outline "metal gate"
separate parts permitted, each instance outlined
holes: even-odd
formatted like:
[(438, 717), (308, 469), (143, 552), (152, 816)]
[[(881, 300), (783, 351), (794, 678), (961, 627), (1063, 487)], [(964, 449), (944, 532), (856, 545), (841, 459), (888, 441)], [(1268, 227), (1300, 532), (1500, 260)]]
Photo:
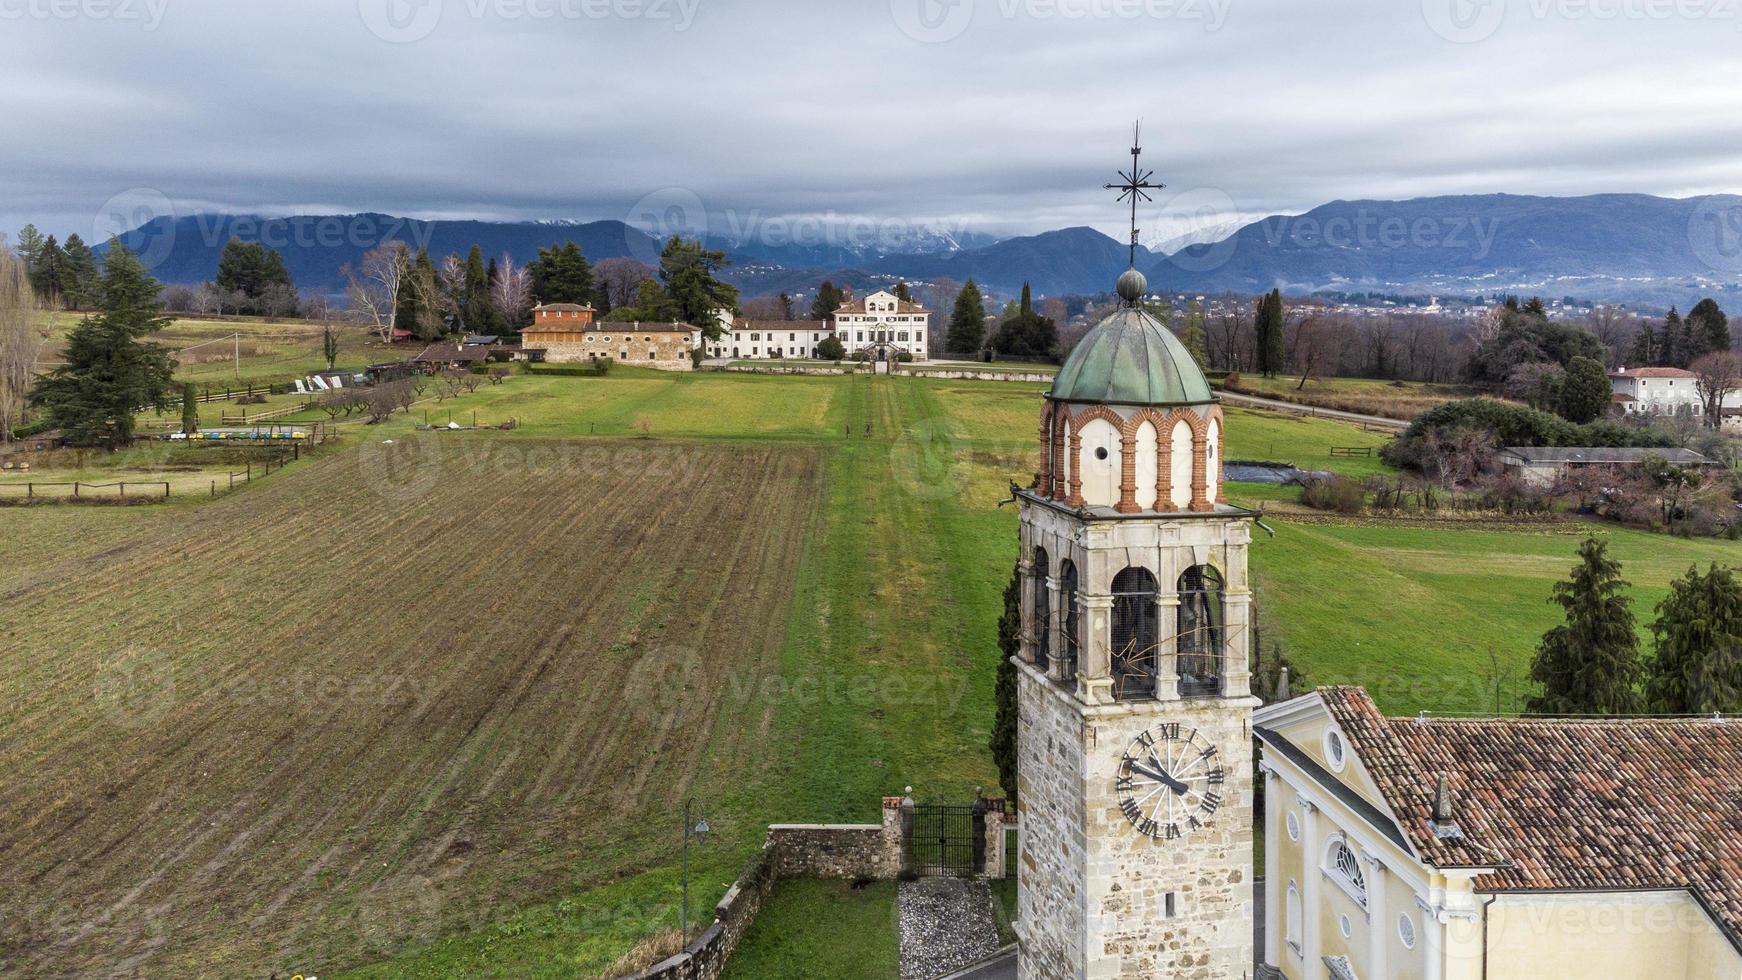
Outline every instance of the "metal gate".
[(919, 876), (973, 876), (983, 872), (985, 860), (985, 817), (982, 805), (977, 804), (921, 804), (914, 807), (912, 825), (907, 832), (906, 868)]

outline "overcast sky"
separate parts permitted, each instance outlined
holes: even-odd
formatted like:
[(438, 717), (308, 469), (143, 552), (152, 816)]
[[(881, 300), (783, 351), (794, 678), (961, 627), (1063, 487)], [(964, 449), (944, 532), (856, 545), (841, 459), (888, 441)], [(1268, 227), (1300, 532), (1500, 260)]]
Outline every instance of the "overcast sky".
[(1131, 120), (1144, 119), (1145, 161), (1169, 187), (1142, 220), (1148, 240), (1337, 199), (1496, 191), (1555, 194), (1634, 191), (1680, 196), (1742, 189), (1742, 18), (1735, 0), (502, 0), (0, 0), (0, 228), (103, 236), (124, 216), (217, 210), (265, 213), (379, 211), (423, 217), (705, 220), (712, 231), (787, 234), (789, 217), (828, 215), (833, 226), (915, 222), (1008, 235), (1087, 223), (1123, 238), (1123, 212), (1100, 187), (1125, 160)]

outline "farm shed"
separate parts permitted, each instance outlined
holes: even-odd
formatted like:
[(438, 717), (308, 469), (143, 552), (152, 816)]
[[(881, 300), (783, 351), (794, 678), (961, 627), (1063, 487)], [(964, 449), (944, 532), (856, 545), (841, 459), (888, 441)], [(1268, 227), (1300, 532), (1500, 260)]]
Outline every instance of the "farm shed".
[(1677, 465), (1713, 466), (1712, 460), (1692, 450), (1677, 448), (1544, 447), (1506, 447), (1499, 452), (1499, 459), (1506, 473), (1518, 475), (1527, 485), (1546, 487), (1570, 468), (1597, 466), (1628, 467), (1642, 465), (1647, 458), (1654, 456)]

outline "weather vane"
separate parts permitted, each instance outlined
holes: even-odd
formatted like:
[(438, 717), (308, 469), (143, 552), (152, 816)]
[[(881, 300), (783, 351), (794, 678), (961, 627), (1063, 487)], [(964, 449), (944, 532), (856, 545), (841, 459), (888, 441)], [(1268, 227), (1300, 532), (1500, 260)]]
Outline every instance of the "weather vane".
[(1129, 245), (1129, 259), (1131, 267), (1135, 269), (1135, 251), (1138, 244), (1137, 209), (1139, 201), (1148, 202), (1153, 200), (1148, 191), (1162, 189), (1167, 185), (1149, 182), (1154, 172), (1142, 170), (1138, 164), (1141, 152), (1140, 137), (1140, 121), (1134, 123), (1133, 145), (1131, 151), (1133, 163), (1129, 172), (1121, 171), (1117, 173), (1122, 182), (1105, 184), (1105, 189), (1116, 189), (1120, 191), (1119, 201), (1130, 199), (1131, 213), (1131, 231)]

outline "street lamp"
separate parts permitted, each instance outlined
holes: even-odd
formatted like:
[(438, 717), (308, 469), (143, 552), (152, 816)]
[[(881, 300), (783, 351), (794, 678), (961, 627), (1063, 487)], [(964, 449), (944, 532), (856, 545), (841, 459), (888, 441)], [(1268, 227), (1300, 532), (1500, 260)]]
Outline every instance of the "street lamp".
[(688, 914), (690, 902), (689, 883), (689, 850), (691, 835), (695, 837), (698, 846), (704, 843), (711, 829), (705, 815), (701, 815), (692, 826), (691, 819), (691, 811), (695, 801), (691, 798), (685, 801), (683, 813), (684, 840), (683, 849), (683, 895), (682, 908), (680, 916), (682, 943), (686, 949), (688, 944)]

